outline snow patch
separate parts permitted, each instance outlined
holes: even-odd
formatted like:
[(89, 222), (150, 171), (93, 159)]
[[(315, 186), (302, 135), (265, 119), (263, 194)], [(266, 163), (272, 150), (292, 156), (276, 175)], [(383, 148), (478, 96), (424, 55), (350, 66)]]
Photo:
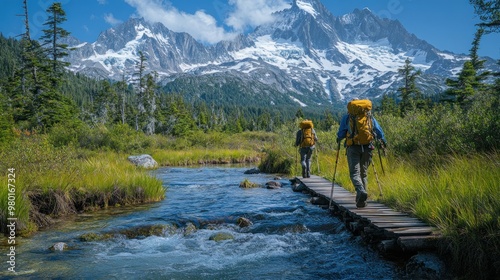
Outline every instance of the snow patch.
[(314, 8), (311, 3), (305, 2), (306, 1), (297, 0), (296, 3), (299, 8), (304, 11), (310, 14), (311, 14), (315, 19), (318, 14), (318, 13)]
[(307, 107), (307, 105), (296, 98), (292, 96), (289, 96), (293, 101), (298, 103), (301, 107)]

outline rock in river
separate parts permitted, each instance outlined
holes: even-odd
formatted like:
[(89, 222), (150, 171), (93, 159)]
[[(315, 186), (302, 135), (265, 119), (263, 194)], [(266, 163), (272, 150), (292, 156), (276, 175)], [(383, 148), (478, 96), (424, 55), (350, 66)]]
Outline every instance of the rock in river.
[(66, 243), (62, 242), (58, 242), (56, 243), (52, 246), (49, 249), (53, 251), (64, 251), (69, 249), (69, 247)]

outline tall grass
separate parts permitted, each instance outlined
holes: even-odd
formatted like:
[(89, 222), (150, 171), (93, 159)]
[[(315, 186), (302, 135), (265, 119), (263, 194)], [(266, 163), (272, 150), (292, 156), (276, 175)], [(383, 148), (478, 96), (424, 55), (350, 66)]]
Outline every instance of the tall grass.
[[(0, 163), (1, 173), (7, 179), (7, 168), (16, 168), (16, 209), (15, 213), (18, 220), (18, 231), (26, 234), (51, 223), (52, 218), (73, 213), (116, 205), (157, 201), (163, 199), (165, 190), (160, 181), (137, 168), (127, 161), (127, 155), (110, 152), (90, 153), (67, 146), (57, 148), (50, 144), (47, 135), (39, 136), (35, 135), (14, 141), (10, 146), (0, 152), (2, 159)], [(5, 232), (5, 224), (7, 216), (7, 193), (6, 188), (1, 188), (0, 197), (0, 205), (2, 225), (2, 231)]]
[(200, 132), (195, 132), (187, 138), (181, 138), (171, 139), (162, 145), (150, 148), (149, 152), (161, 166), (180, 166), (200, 164), (216, 164), (239, 163), (251, 163), (258, 162), (262, 158), (265, 147), (270, 145), (274, 141), (274, 134), (265, 132), (246, 132), (235, 134), (230, 134), (218, 132), (210, 132), (206, 133)]
[(499, 274), (500, 242), (500, 199), (498, 195), (500, 191), (500, 156), (496, 153), (490, 154), (478, 154), (470, 156), (456, 156), (447, 159), (447, 164), (432, 167), (427, 171), (418, 170), (407, 162), (392, 162), (388, 176), (383, 178), (384, 194), (382, 201), (394, 207), (408, 212), (434, 225), (441, 230), (445, 240), (442, 244), (442, 249), (449, 258), (455, 270), (461, 275), (479, 278), (488, 278)]
[(232, 149), (216, 148), (206, 149), (195, 148), (186, 150), (156, 149), (152, 151), (151, 156), (162, 166), (180, 166), (200, 164), (216, 164), (239, 163), (243, 163), (258, 162), (262, 155), (256, 151), (244, 149)]

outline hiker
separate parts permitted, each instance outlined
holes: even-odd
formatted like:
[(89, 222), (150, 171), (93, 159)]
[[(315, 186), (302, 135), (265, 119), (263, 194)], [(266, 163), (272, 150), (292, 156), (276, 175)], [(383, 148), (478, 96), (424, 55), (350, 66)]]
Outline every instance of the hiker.
[(371, 114), (372, 104), (370, 100), (365, 100), (353, 99), (347, 106), (349, 112), (342, 117), (337, 135), (337, 143), (339, 144), (342, 139), (346, 138), (345, 144), (347, 151), (347, 156), (350, 178), (356, 191), (356, 206), (359, 208), (365, 207), (368, 196), (367, 191), (367, 177), (368, 169), (372, 159), (372, 154), (375, 147), (374, 141), (380, 140), (386, 148), (386, 142), (382, 128)]
[(296, 132), (296, 139), (295, 146), (300, 146), (300, 158), (302, 169), (302, 178), (310, 178), (310, 171), (312, 155), (313, 151), (315, 147), (315, 144), (318, 140), (316, 133), (313, 127), (313, 121), (306, 119), (299, 124), (300, 129)]

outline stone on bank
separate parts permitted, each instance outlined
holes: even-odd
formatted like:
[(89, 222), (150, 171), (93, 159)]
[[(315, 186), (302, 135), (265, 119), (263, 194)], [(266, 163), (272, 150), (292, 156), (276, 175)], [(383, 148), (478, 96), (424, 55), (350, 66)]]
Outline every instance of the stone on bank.
[(141, 154), (143, 155), (129, 156), (127, 159), (135, 165), (146, 169), (153, 169), (158, 167), (158, 164), (150, 155), (146, 154)]

